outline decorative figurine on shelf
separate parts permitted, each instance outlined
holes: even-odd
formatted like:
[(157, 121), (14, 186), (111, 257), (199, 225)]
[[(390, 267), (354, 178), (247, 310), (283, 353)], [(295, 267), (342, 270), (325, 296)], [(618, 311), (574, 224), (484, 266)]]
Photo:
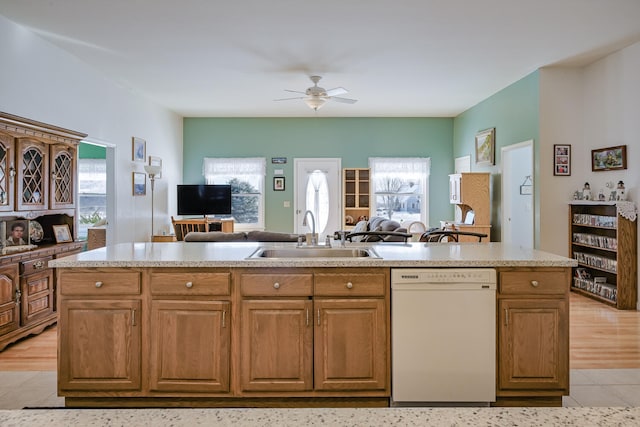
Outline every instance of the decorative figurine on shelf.
[(619, 181), (617, 185), (616, 192), (616, 200), (621, 201), (625, 201), (626, 199), (625, 187), (623, 181)]
[(590, 186), (588, 182), (586, 182), (582, 191), (583, 199), (586, 200), (591, 200), (591, 193)]
[(604, 201), (606, 200), (605, 196), (604, 191), (603, 189), (600, 189), (598, 196), (598, 200), (600, 201)]

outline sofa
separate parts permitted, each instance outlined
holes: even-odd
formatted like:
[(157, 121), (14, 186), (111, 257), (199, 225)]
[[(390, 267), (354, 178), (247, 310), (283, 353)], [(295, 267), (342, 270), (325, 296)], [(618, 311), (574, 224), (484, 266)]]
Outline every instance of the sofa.
[[(298, 242), (298, 234), (285, 233), (281, 232), (263, 231), (236, 232), (228, 233), (218, 231), (204, 232), (193, 231), (186, 234), (184, 237), (184, 242), (240, 242), (244, 241), (257, 242)], [(302, 234), (302, 240), (305, 241), (305, 236)]]
[(359, 221), (346, 237), (349, 241), (372, 242), (382, 241), (385, 242), (405, 242), (413, 236), (397, 221), (382, 217), (372, 217), (368, 220)]

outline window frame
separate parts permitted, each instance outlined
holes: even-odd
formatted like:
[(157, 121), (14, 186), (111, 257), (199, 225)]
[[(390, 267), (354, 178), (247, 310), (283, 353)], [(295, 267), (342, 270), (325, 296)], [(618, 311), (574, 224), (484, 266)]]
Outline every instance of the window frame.
[(258, 221), (254, 223), (244, 223), (234, 222), (234, 230), (238, 231), (253, 230), (265, 230), (265, 191), (266, 169), (266, 158), (257, 157), (255, 158), (213, 158), (205, 157), (203, 160), (203, 169), (202, 173), (205, 179), (205, 184), (227, 184), (228, 180), (221, 177), (231, 177), (241, 179), (248, 176), (254, 176), (259, 178), (258, 189), (258, 193), (232, 193), (232, 197), (253, 197), (258, 196)]
[[(378, 192), (377, 181), (381, 174), (390, 174), (399, 175), (412, 173), (419, 174), (420, 184), (422, 186), (420, 208), (420, 221), (424, 224), (429, 224), (429, 193), (430, 157), (370, 157), (369, 162), (371, 185), (371, 216), (377, 216), (378, 205), (378, 196), (386, 194), (396, 194), (398, 193)], [(410, 224), (403, 224), (407, 226)]]

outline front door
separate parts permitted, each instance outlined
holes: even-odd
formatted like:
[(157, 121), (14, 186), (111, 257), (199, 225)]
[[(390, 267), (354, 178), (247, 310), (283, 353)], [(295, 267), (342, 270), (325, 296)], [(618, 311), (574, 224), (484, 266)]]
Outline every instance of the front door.
[(295, 175), (294, 186), (295, 197), (294, 202), (295, 209), (294, 220), (294, 232), (299, 234), (310, 233), (312, 225), (310, 218), (307, 218), (307, 226), (303, 226), (305, 212), (309, 210), (314, 214), (316, 232), (319, 236), (319, 241), (323, 243), (325, 234), (333, 235), (334, 231), (340, 230), (341, 218), (341, 158), (301, 158), (294, 160)]

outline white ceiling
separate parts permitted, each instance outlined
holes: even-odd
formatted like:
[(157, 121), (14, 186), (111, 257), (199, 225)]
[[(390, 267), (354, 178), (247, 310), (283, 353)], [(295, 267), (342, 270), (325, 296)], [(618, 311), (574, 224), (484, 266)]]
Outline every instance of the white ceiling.
[(184, 116), (227, 117), (311, 117), (316, 115), (300, 100), (276, 102), (272, 100), (294, 96), (283, 89), (304, 90), (311, 85), (308, 75), (323, 75), (322, 85), (326, 90), (340, 85), (350, 91), (343, 97), (359, 99), (354, 105), (329, 102), (316, 114), (325, 117), (451, 117), (460, 113), (539, 68), (553, 64), (584, 65), (608, 53), (640, 40), (640, 0), (324, 0), (316, 2), (299, 0), (0, 0), (0, 15), (25, 26), (79, 58), (124, 87)]

